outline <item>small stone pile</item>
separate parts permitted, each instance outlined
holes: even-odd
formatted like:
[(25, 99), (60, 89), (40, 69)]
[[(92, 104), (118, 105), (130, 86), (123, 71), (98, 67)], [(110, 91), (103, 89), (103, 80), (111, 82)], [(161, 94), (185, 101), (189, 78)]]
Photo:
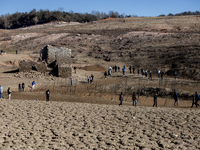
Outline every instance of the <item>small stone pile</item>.
[(38, 78), (36, 79), (40, 78), (50, 80), (54, 80), (54, 79), (53, 75), (48, 74), (50, 73), (44, 72), (45, 73), (35, 71), (32, 71), (28, 72), (18, 72), (18, 73), (14, 75), (14, 77), (23, 78), (31, 79), (35, 79)]

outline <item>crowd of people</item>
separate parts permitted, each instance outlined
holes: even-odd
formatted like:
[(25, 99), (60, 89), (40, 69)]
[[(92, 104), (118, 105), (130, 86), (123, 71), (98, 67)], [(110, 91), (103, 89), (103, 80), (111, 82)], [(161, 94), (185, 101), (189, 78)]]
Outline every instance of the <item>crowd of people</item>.
[[(111, 78), (111, 74), (116, 72), (120, 72), (120, 67), (115, 65), (116, 66), (109, 67), (108, 72), (107, 74), (107, 71), (104, 72), (105, 80), (109, 75)], [(199, 106), (198, 101), (200, 98), (196, 91), (194, 95), (191, 108), (195, 105), (197, 107)], [(148, 70), (144, 70), (142, 67), (142, 69), (138, 68), (138, 74), (139, 76), (141, 72), (141, 74), (142, 76), (147, 78), (148, 76)], [(177, 91), (174, 91), (174, 106), (178, 106), (179, 104), (179, 100)], [(133, 92), (132, 96), (133, 106), (137, 106), (137, 103), (136, 92)], [(19, 83), (18, 90), (20, 92), (24, 92), (25, 90), (25, 84), (23, 83)], [(153, 102), (154, 102), (153, 107), (157, 107), (157, 97), (158, 97), (157, 93), (154, 93)], [(92, 73), (91, 76), (87, 76), (88, 83), (92, 84), (94, 80), (94, 76)], [(122, 91), (119, 97), (120, 103), (119, 105), (122, 105), (123, 103), (124, 98), (123, 97), (123, 93)], [(164, 72), (159, 70), (158, 71), (158, 78), (164, 79), (163, 78)], [(49, 89), (45, 92), (46, 94), (46, 101), (49, 101), (50, 94), (50, 90)], [(0, 85), (0, 98), (4, 98), (3, 93), (3, 86)], [(9, 86), (7, 90), (8, 96), (7, 100), (8, 99), (11, 99), (11, 90)], [(130, 66), (129, 69), (130, 73), (136, 74), (135, 73), (135, 67)], [(35, 86), (36, 84), (34, 80), (31, 84), (32, 85), (32, 89), (35, 89)], [(153, 72), (149, 71), (149, 78), (147, 79), (152, 79), (152, 73)], [(123, 65), (122, 70), (123, 75), (125, 75), (125, 65), (124, 67)], [(175, 70), (174, 74), (175, 80), (177, 77), (177, 73)], [(71, 76), (71, 86), (75, 86), (73, 84), (73, 79)], [(76, 74), (76, 68), (74, 68), (75, 72)]]
[[(107, 69), (109, 70), (104, 72), (105, 80), (106, 78), (108, 77), (106, 76), (111, 77), (112, 72), (113, 73), (120, 72), (120, 66), (118, 66), (114, 65), (116, 66), (111, 66)], [(152, 80), (152, 72), (147, 69), (146, 70), (142, 68), (140, 68), (142, 69), (138, 68), (138, 75), (140, 75), (141, 73), (142, 77), (145, 77)], [(159, 78), (163, 79), (164, 75), (164, 71), (160, 70), (158, 70), (158, 78)], [(130, 65), (130, 67), (128, 68), (130, 72), (131, 75), (131, 73), (135, 74), (135, 67)], [(123, 66), (122, 69), (122, 74), (125, 75), (125, 66)], [(174, 71), (174, 77), (176, 80), (177, 76), (177, 72), (175, 71)], [(149, 77), (148, 75), (149, 73)]]
[[(197, 93), (196, 91), (193, 98), (191, 109), (195, 104), (196, 108), (199, 106), (198, 102), (200, 99), (200, 97)], [(179, 106), (179, 100), (177, 91), (174, 91), (174, 97), (173, 95), (174, 101), (174, 106)], [(153, 98), (153, 103), (154, 101), (153, 107), (157, 107), (158, 106), (157, 101), (158, 95), (155, 91)], [(137, 106), (137, 101), (136, 94), (134, 91), (132, 95), (133, 106)], [(123, 97), (123, 92), (121, 92), (121, 94), (119, 96), (119, 101), (120, 101), (119, 105), (122, 105), (123, 103), (124, 98)]]

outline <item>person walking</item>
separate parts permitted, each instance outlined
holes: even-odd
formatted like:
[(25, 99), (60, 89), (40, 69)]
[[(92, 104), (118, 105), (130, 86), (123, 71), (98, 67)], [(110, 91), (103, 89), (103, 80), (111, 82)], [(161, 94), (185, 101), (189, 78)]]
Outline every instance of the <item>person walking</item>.
[(118, 65), (118, 72), (120, 72), (120, 67)]
[(70, 80), (71, 78), (71, 86), (75, 86), (73, 84), (73, 80), (71, 76)]
[(22, 87), (24, 93), (25, 86), (24, 82), (23, 84), (22, 82)]
[(91, 74), (91, 80), (92, 78), (91, 82), (93, 82), (94, 78), (94, 76), (95, 75)]
[(115, 64), (115, 72), (117, 72), (117, 66)]
[(104, 72), (105, 80), (107, 76), (107, 71)]
[(20, 93), (21, 91), (22, 87), (21, 89), (21, 84), (19, 82), (18, 89)]
[(175, 80), (177, 77), (177, 72), (175, 70), (174, 74)]
[(119, 105), (122, 105), (123, 99), (123, 94), (122, 91), (119, 97), (120, 103)]
[(174, 105), (175, 107), (177, 103), (177, 107), (179, 105), (179, 101), (177, 92), (175, 90), (174, 92), (174, 98), (175, 102)]
[(131, 65), (129, 68), (130, 72), (131, 74), (132, 72), (131, 73), (132, 68)]
[(2, 96), (3, 92), (3, 86), (0, 85), (0, 98), (4, 98), (3, 94)]
[(76, 75), (76, 66), (74, 66), (74, 71)]
[(142, 67), (141, 72), (143, 78), (144, 75), (144, 71)]
[(46, 92), (46, 101), (49, 101), (50, 93), (49, 88)]
[(191, 109), (196, 102), (195, 99), (195, 95), (193, 98)]
[(160, 78), (160, 70), (158, 70), (158, 78)]
[(138, 70), (138, 75), (140, 75), (140, 67)]
[(11, 97), (11, 95), (10, 86), (7, 91), (8, 93), (8, 98), (6, 99), (10, 99)]
[(133, 106), (136, 106), (137, 105), (137, 101), (135, 92), (133, 92), (132, 97), (133, 102)]
[(32, 83), (32, 89), (36, 88), (35, 87), (35, 83), (36, 84), (34, 80)]
[(147, 79), (148, 71), (148, 70), (145, 70), (145, 76)]
[(88, 75), (87, 77), (88, 83), (90, 83), (90, 79)]
[(111, 75), (110, 69), (108, 69), (108, 77), (112, 76)]
[(149, 76), (149, 80), (151, 78), (152, 81), (152, 72), (150, 70)]
[(200, 98), (200, 97), (197, 93), (196, 91), (195, 94), (191, 108), (192, 108), (195, 103), (196, 107), (198, 107), (199, 106), (198, 101)]
[(161, 78), (163, 81), (163, 77), (164, 73), (161, 69)]
[(132, 70), (133, 68), (133, 74), (135, 74), (135, 67), (133, 66)]
[(157, 93), (155, 93), (154, 96), (154, 101), (153, 108), (154, 106), (157, 107)]
[(92, 77), (91, 76), (89, 77), (90, 83), (91, 85), (92, 83)]
[(125, 75), (125, 67), (123, 67), (122, 72), (123, 70), (123, 75)]

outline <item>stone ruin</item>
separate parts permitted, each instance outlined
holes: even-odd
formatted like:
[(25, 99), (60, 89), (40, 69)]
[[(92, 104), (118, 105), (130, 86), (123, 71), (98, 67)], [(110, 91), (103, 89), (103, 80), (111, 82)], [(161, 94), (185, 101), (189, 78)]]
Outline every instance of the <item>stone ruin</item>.
[(19, 71), (26, 72), (30, 72), (31, 70), (35, 70), (39, 72), (48, 72), (53, 75), (56, 76), (65, 78), (67, 77), (71, 77), (72, 72), (71, 61), (71, 50), (66, 48), (61, 47), (57, 48), (50, 45), (47, 45), (41, 50), (40, 57), (37, 61), (23, 60), (19, 61)]

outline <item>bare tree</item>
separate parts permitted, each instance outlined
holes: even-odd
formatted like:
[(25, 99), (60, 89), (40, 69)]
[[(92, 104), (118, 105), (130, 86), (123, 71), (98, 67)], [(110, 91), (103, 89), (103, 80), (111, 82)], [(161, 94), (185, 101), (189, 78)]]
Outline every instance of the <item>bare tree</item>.
[(8, 14), (6, 14), (2, 16), (3, 25), (5, 29), (6, 29), (10, 28), (9, 17), (11, 15)]
[(36, 15), (33, 19), (34, 24), (36, 25), (38, 21), (38, 19)]

